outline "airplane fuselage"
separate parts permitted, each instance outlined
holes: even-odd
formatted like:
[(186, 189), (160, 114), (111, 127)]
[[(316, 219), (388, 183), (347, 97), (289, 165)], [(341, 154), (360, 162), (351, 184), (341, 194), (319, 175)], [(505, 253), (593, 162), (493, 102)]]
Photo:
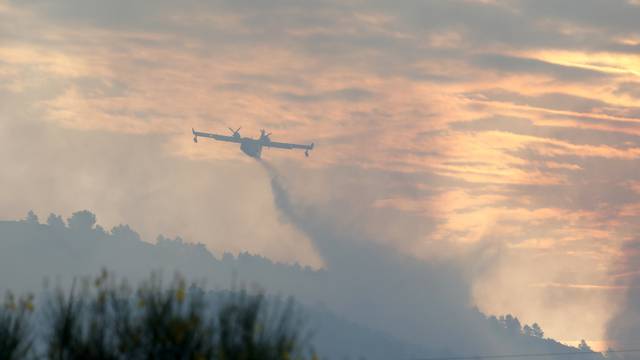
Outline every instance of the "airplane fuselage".
[(242, 138), (241, 145), (240, 147), (243, 152), (249, 156), (253, 157), (260, 160), (262, 148), (262, 142), (263, 141), (249, 138)]

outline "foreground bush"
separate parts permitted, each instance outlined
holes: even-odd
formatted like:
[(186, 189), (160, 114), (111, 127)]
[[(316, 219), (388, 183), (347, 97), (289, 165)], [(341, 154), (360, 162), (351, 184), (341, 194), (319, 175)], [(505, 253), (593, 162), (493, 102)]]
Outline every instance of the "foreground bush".
[(78, 288), (74, 285), (69, 292), (57, 291), (44, 301), (40, 324), (33, 322), (31, 299), (22, 300), (17, 304), (10, 298), (0, 314), (0, 359), (42, 358), (56, 360), (91, 359), (186, 359), (290, 360), (306, 358), (305, 340), (301, 335), (301, 324), (291, 300), (267, 303), (261, 293), (249, 293), (243, 290), (230, 292), (223, 296), (212, 297), (194, 285), (187, 287), (183, 279), (177, 278), (168, 286), (164, 286), (159, 278), (155, 276), (134, 290), (124, 282), (118, 283), (105, 272), (91, 284), (87, 281)]
[(30, 297), (24, 298), (17, 301), (12, 294), (7, 294), (3, 307), (0, 310), (0, 359), (5, 359), (9, 360), (16, 359), (21, 359), (27, 357), (32, 346), (28, 320), (33, 309), (32, 300)]

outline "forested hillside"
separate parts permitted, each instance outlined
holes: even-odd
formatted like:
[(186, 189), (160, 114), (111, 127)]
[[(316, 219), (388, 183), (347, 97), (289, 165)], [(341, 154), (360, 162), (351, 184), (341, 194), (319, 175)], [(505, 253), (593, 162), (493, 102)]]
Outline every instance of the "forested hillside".
[[(81, 210), (65, 221), (60, 216), (52, 215), (42, 223), (32, 212), (24, 220), (0, 222), (0, 288), (18, 293), (37, 292), (45, 287), (69, 286), (72, 279), (98, 275), (103, 268), (135, 284), (145, 279), (154, 271), (169, 279), (177, 272), (186, 278), (212, 290), (211, 297), (230, 288), (261, 288), (269, 298), (292, 295), (303, 310), (306, 326), (313, 335), (312, 341), (319, 353), (332, 358), (346, 357), (351, 358), (387, 359), (391, 357), (406, 358), (511, 353), (550, 353), (579, 351), (546, 338), (539, 324), (524, 325), (514, 316), (486, 316), (470, 305), (466, 307), (454, 303), (445, 311), (452, 316), (444, 322), (429, 322), (431, 307), (429, 292), (436, 299), (439, 292), (448, 291), (446, 281), (424, 282), (426, 289), (406, 290), (384, 281), (396, 281), (394, 277), (380, 278), (379, 284), (367, 278), (362, 279), (352, 276), (367, 269), (360, 269), (352, 273), (339, 269), (315, 270), (297, 265), (275, 263), (261, 256), (247, 254), (214, 256), (201, 244), (191, 244), (179, 239), (168, 239), (160, 236), (154, 244), (143, 241), (134, 230), (125, 225), (106, 230), (96, 224), (95, 214)], [(409, 311), (415, 313), (415, 322), (404, 322)], [(411, 333), (396, 330), (406, 324)], [(362, 293), (373, 294), (369, 300), (363, 300)], [(430, 268), (425, 268), (424, 276), (428, 281)], [(403, 302), (411, 303), (413, 307), (408, 309), (402, 306)], [(380, 325), (382, 320), (389, 326)]]

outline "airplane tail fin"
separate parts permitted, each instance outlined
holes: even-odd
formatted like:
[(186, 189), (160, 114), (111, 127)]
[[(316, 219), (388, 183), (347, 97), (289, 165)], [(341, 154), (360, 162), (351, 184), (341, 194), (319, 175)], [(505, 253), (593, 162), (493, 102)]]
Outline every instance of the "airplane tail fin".
[(194, 136), (193, 140), (195, 144), (196, 143), (198, 142), (197, 135), (194, 129), (192, 127), (192, 133)]

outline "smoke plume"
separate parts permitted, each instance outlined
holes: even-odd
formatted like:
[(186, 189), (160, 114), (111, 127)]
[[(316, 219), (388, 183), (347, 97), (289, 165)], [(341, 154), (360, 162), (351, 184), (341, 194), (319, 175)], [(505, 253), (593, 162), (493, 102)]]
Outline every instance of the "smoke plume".
[(331, 295), (337, 312), (350, 315), (353, 320), (378, 329), (384, 329), (406, 341), (425, 344), (435, 353), (478, 351), (480, 349), (495, 351), (496, 347), (488, 345), (494, 342), (487, 333), (483, 316), (470, 307), (470, 284), (458, 265), (436, 261), (424, 262), (399, 253), (376, 239), (357, 231), (358, 227), (344, 221), (340, 216), (345, 204), (324, 204), (320, 205), (296, 202), (276, 168), (265, 161), (259, 161), (270, 176), (275, 205), (282, 216), (310, 239), (325, 263), (330, 276), (324, 292)]
[[(614, 274), (617, 284), (626, 288), (623, 294), (622, 299), (618, 299), (619, 307), (608, 323), (607, 332), (607, 336), (611, 346), (615, 349), (638, 348), (637, 344), (640, 343), (640, 271), (640, 240), (638, 239), (625, 243), (622, 248), (623, 258)], [(621, 356), (626, 359), (631, 357), (636, 358), (638, 354), (622, 354)]]

